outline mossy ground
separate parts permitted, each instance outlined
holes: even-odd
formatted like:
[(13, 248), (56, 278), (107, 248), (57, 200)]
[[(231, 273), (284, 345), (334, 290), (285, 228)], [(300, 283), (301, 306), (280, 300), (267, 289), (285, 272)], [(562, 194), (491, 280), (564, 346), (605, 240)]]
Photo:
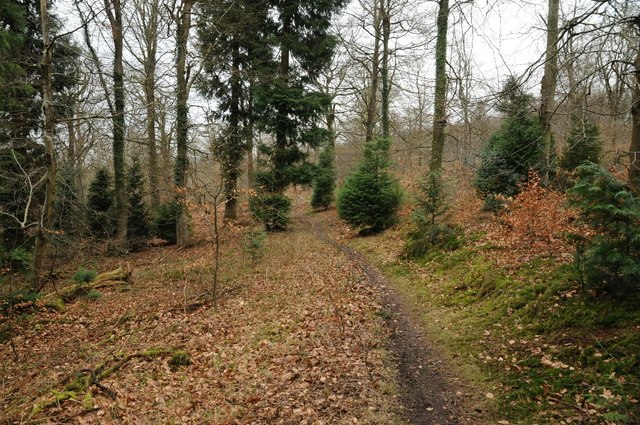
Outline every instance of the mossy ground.
[(452, 362), (485, 394), (496, 421), (500, 420), (523, 424), (558, 423), (639, 423), (640, 414), (640, 296), (617, 299), (586, 293), (576, 282), (572, 266), (547, 258), (538, 258), (516, 267), (500, 267), (495, 262), (496, 247), (470, 244), (454, 252), (433, 251), (419, 261), (411, 262), (389, 257), (389, 246), (398, 235), (384, 235), (350, 240), (353, 246), (365, 253), (391, 277), (402, 294), (413, 303), (431, 337), (450, 354)]

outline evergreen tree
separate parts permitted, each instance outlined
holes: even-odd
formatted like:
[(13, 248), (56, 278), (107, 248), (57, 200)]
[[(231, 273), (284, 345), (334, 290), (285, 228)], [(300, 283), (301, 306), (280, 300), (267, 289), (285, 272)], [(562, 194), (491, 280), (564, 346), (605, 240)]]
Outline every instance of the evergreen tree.
[(623, 293), (640, 290), (640, 198), (635, 195), (624, 182), (620, 181), (596, 164), (586, 162), (576, 168), (580, 181), (569, 191), (572, 205), (578, 207), (582, 213), (582, 220), (593, 228), (595, 236), (589, 240), (578, 237), (578, 249), (576, 257), (579, 274), (584, 284), (592, 288), (605, 290), (615, 293)]
[(247, 149), (247, 134), (254, 119), (252, 115), (253, 83), (263, 66), (272, 60), (272, 52), (266, 40), (268, 17), (268, 5), (265, 1), (237, 0), (221, 0), (201, 3), (198, 25), (198, 35), (200, 42), (200, 50), (204, 58), (203, 71), (197, 84), (202, 95), (219, 100), (218, 109), (214, 116), (225, 120), (226, 126), (221, 137), (215, 139), (213, 151), (221, 166), (225, 200), (225, 219), (232, 219), (236, 217), (237, 194), (236, 189), (242, 160)]
[(560, 160), (560, 166), (567, 171), (572, 171), (581, 164), (586, 161), (598, 163), (602, 154), (603, 147), (599, 137), (600, 133), (598, 127), (595, 123), (582, 113), (578, 114), (573, 114), (571, 118), (571, 128), (566, 143), (566, 147)]
[(531, 96), (523, 92), (515, 79), (511, 77), (504, 86), (498, 108), (505, 116), (503, 124), (491, 137), (485, 145), (481, 154), (481, 163), (476, 173), (474, 184), (480, 195), (489, 201), (497, 195), (513, 196), (518, 193), (520, 185), (526, 180), (531, 169), (540, 170), (543, 165), (543, 154), (541, 140), (542, 133), (537, 121), (531, 114)]
[(144, 201), (144, 189), (145, 181), (142, 173), (142, 169), (137, 157), (134, 157), (132, 164), (127, 173), (128, 215), (128, 226), (127, 235), (130, 240), (142, 239), (148, 237), (150, 233), (149, 226), (149, 216), (147, 208)]
[(313, 186), (313, 192), (311, 202), (311, 207), (315, 209), (326, 209), (330, 206), (334, 199), (336, 172), (334, 161), (335, 151), (333, 146), (329, 145), (323, 149), (319, 156), (317, 165), (314, 173)]
[(262, 147), (262, 152), (269, 157), (270, 169), (256, 174), (256, 182), (260, 191), (281, 194), (290, 184), (309, 183), (310, 171), (304, 146), (315, 148), (328, 140), (329, 131), (318, 126), (319, 120), (329, 107), (331, 102), (330, 96), (310, 89), (310, 84), (331, 61), (337, 40), (329, 32), (332, 16), (344, 5), (344, 0), (268, 0), (271, 10), (269, 15), (272, 20), (269, 39), (275, 49), (279, 50), (280, 62), (271, 61), (268, 69), (263, 70), (256, 85), (255, 106), (259, 128), (274, 137), (273, 145)]
[(114, 196), (112, 188), (112, 179), (110, 173), (106, 168), (100, 168), (89, 187), (88, 196), (89, 217), (88, 218), (90, 230), (97, 236), (102, 237), (113, 235), (115, 223), (113, 214)]
[(338, 192), (337, 199), (337, 208), (339, 216), (350, 225), (361, 228), (363, 233), (374, 233), (382, 231), (392, 225), (396, 220), (397, 211), (400, 205), (401, 197), (401, 190), (397, 181), (388, 173), (390, 140), (385, 138), (378, 138), (365, 143), (363, 158), (354, 172), (348, 176), (343, 185)]
[(459, 246), (458, 229), (449, 222), (447, 199), (442, 177), (440, 172), (431, 172), (418, 182), (417, 207), (413, 215), (414, 229), (409, 233), (404, 252), (407, 257), (419, 257), (424, 255), (433, 247), (442, 247), (446, 249), (454, 249)]

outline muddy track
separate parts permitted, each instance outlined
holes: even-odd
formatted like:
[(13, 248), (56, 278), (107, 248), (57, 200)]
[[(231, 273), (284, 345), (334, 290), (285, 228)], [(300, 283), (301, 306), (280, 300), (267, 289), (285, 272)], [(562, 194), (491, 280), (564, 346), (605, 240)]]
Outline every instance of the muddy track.
[(390, 349), (397, 364), (401, 400), (406, 409), (405, 416), (409, 424), (432, 425), (475, 424), (483, 422), (478, 417), (470, 419), (461, 403), (462, 396), (455, 388), (450, 379), (450, 375), (446, 365), (432, 347), (417, 323), (417, 319), (413, 318), (408, 305), (394, 289), (390, 281), (359, 252), (331, 237), (326, 230), (325, 225), (317, 220), (308, 221), (311, 230), (318, 239), (330, 244), (342, 252), (364, 272), (371, 284), (379, 288), (385, 296), (386, 310), (391, 313), (388, 322), (391, 332)]

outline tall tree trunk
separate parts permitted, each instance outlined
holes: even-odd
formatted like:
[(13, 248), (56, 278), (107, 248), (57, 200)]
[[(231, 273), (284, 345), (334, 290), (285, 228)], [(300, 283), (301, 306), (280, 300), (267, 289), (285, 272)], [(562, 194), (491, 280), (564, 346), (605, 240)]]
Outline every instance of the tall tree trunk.
[(160, 204), (159, 181), (158, 159), (155, 121), (156, 123), (156, 100), (155, 102), (157, 55), (158, 23), (159, 6), (157, 0), (151, 3), (150, 7), (150, 13), (147, 21), (145, 21), (146, 28), (143, 29), (146, 50), (144, 68), (144, 86), (146, 109), (147, 144), (149, 160), (148, 168), (151, 204), (154, 211), (157, 210)]
[(117, 226), (116, 231), (116, 239), (121, 248), (126, 245), (127, 233), (127, 203), (125, 173), (125, 105), (124, 82), (123, 53), (123, 33), (121, 0), (105, 0), (105, 7), (111, 26), (114, 45), (113, 75), (114, 93), (114, 104), (115, 112), (112, 119), (113, 123), (113, 156)]
[[(382, 14), (377, 3), (375, 3), (374, 8), (373, 25), (374, 23), (374, 49), (371, 61), (370, 78), (370, 90), (367, 102), (366, 121), (365, 126), (366, 130), (365, 137), (365, 141), (369, 141), (373, 139), (373, 133), (376, 121), (378, 85), (379, 77), (380, 55), (381, 29)], [(381, 4), (385, 0), (380, 0)]]
[[(630, 163), (628, 177), (628, 184), (635, 193), (640, 193), (640, 49), (638, 52), (634, 64), (634, 86), (631, 111), (632, 115), (632, 132), (631, 141), (629, 149), (629, 153)], [(637, 23), (640, 29), (640, 16)]]
[(46, 1), (40, 1), (40, 15), (42, 30), (43, 51), (41, 61), (41, 72), (43, 87), (43, 101), (42, 105), (43, 127), (43, 140), (45, 145), (46, 181), (45, 199), (41, 219), (37, 228), (34, 255), (34, 269), (36, 273), (36, 279), (34, 279), (34, 289), (37, 289), (38, 277), (42, 270), (47, 241), (46, 232), (50, 229), (52, 222), (52, 216), (55, 200), (56, 176), (56, 165), (54, 147), (54, 118), (51, 61), (50, 19)]
[(224, 221), (235, 220), (237, 217), (237, 182), (240, 172), (240, 163), (242, 159), (242, 149), (240, 148), (242, 140), (240, 109), (240, 104), (242, 93), (242, 83), (240, 79), (240, 71), (239, 48), (236, 44), (233, 48), (232, 59), (231, 92), (229, 115), (229, 132), (230, 144), (223, 148), (224, 152), (222, 164), (223, 183), (225, 202)]
[(247, 117), (244, 129), (245, 133), (245, 137), (247, 161), (247, 171), (249, 187), (253, 187), (255, 182), (254, 177), (255, 170), (254, 169), (254, 139), (253, 94), (253, 82), (251, 82), (248, 92), (247, 104), (246, 107)]
[[(273, 190), (278, 193), (283, 193), (289, 183), (286, 175), (287, 159), (287, 150), (288, 140), (287, 127), (281, 124), (276, 131), (276, 137), (274, 153), (272, 159), (273, 163), (274, 185)], [(285, 41), (281, 47), (281, 54), (279, 72), (280, 81), (284, 86), (289, 86), (290, 58), (290, 51)], [(289, 114), (288, 106), (280, 102), (278, 109), (278, 115), (286, 118)], [(282, 32), (285, 36), (291, 32), (291, 23), (285, 18), (282, 27)]]
[(548, 180), (550, 171), (552, 166), (552, 142), (553, 138), (551, 126), (551, 120), (556, 106), (555, 102), (558, 68), (558, 20), (560, 0), (549, 0), (548, 5), (547, 32), (547, 39), (545, 61), (544, 74), (541, 86), (541, 95), (540, 124), (543, 132), (542, 139), (544, 154), (544, 179)]
[(434, 107), (433, 126), (433, 134), (431, 156), (429, 166), (431, 172), (440, 172), (442, 168), (443, 154), (445, 142), (447, 81), (446, 72), (447, 48), (447, 40), (449, 9), (449, 0), (440, 0), (437, 21), (437, 32), (435, 66), (436, 70), (435, 81)]
[(178, 246), (187, 246), (191, 244), (191, 237), (189, 229), (187, 205), (186, 200), (186, 190), (188, 163), (187, 151), (188, 139), (188, 78), (186, 66), (187, 46), (188, 38), (191, 25), (191, 11), (193, 4), (193, 0), (184, 0), (178, 13), (177, 21), (177, 35), (176, 40), (177, 54), (176, 61), (177, 83), (176, 122), (176, 136), (177, 150), (175, 170), (176, 201), (180, 207), (177, 219), (176, 237)]
[(382, 133), (383, 137), (390, 138), (389, 98), (390, 92), (389, 67), (389, 49), (390, 27), (390, 13), (388, 0), (381, 0), (381, 10), (380, 10), (382, 22), (383, 52), (381, 76), (382, 82), (381, 100), (382, 118)]

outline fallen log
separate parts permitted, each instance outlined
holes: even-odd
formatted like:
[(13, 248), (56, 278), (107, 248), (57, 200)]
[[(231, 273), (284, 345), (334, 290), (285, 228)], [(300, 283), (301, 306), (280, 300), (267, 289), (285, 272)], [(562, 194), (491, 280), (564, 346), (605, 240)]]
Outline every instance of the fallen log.
[(54, 301), (59, 298), (64, 301), (68, 301), (73, 299), (80, 295), (85, 294), (91, 290), (122, 285), (130, 285), (132, 282), (131, 276), (132, 272), (119, 267), (118, 269), (99, 274), (92, 281), (85, 283), (86, 282), (75, 283), (43, 296), (40, 301), (46, 304)]

